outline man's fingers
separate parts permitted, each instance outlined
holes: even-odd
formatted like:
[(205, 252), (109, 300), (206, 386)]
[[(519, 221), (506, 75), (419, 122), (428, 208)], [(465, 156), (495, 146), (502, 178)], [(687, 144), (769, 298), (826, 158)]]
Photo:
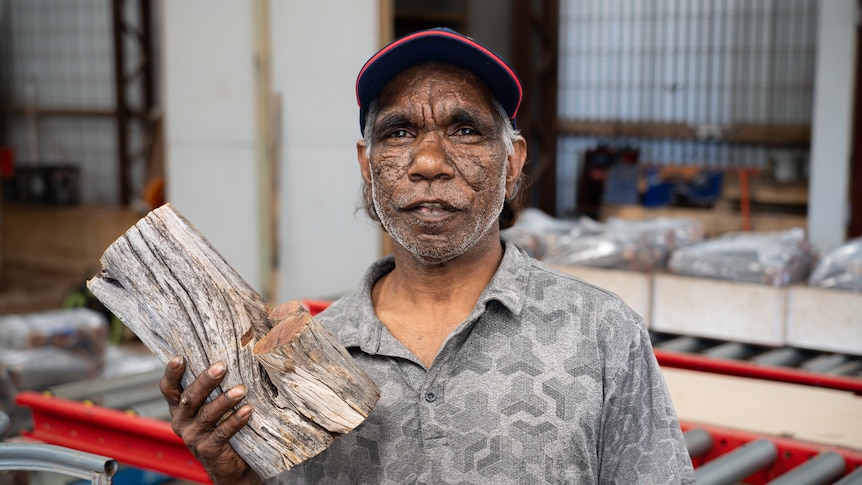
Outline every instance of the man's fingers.
[(184, 358), (178, 356), (168, 362), (159, 386), (170, 408), (172, 429), (183, 441), (191, 452), (204, 466), (217, 483), (252, 483), (261, 483), (259, 479), (230, 445), (229, 441), (250, 419), (252, 407), (249, 403), (238, 407), (247, 394), (247, 387), (241, 384), (226, 390), (211, 401), (204, 404), (215, 388), (221, 384), (226, 374), (226, 366), (221, 362), (215, 363), (195, 378), (184, 390), (181, 381), (186, 369)]
[(212, 434), (213, 445), (221, 447), (222, 445), (227, 446), (230, 438), (238, 432), (241, 428), (247, 424), (250, 418), (252, 407), (250, 404), (244, 404), (215, 428)]
[(206, 463), (210, 465), (208, 469), (212, 476), (224, 477), (214, 483), (253, 483), (249, 479), (255, 477), (254, 483), (260, 483), (259, 479), (250, 472), (248, 465), (236, 452), (230, 445), (229, 441), (249, 420), (252, 408), (251, 404), (245, 404), (234, 412), (220, 424), (205, 434), (199, 442), (189, 448), (201, 463)]
[[(246, 404), (231, 413), (232, 408), (245, 396), (244, 386), (237, 386), (202, 407), (194, 420), (183, 428), (180, 435), (198, 459), (206, 463), (213, 463), (223, 460), (242, 462), (230, 445), (229, 440), (249, 421), (252, 408), (251, 404)], [(217, 419), (224, 415), (228, 416), (221, 422), (216, 424)]]
[(220, 361), (211, 365), (206, 371), (202, 373), (181, 393), (176, 411), (173, 417), (185, 420), (189, 420), (195, 417), (201, 407), (207, 398), (212, 392), (221, 382), (225, 375), (226, 369), (223, 363)]
[(174, 409), (179, 401), (182, 390), (181, 385), (181, 380), (185, 370), (185, 364), (184, 359), (180, 356), (176, 356), (167, 363), (164, 374), (159, 383), (159, 387), (169, 406), (172, 414)]
[[(221, 394), (210, 402), (199, 407), (196, 414), (192, 420), (190, 420), (184, 432), (193, 435), (203, 434), (207, 433), (211, 430), (220, 428), (224, 423), (219, 423), (225, 416), (231, 413), (231, 417), (236, 414), (233, 410), (245, 396), (247, 391), (245, 385), (238, 385)], [(247, 420), (245, 422), (239, 423), (233, 423), (238, 430)], [(230, 423), (226, 431), (230, 431), (232, 426)], [(181, 401), (180, 408), (184, 407)], [(239, 417), (246, 417), (244, 414)], [(232, 436), (235, 430), (228, 437)]]

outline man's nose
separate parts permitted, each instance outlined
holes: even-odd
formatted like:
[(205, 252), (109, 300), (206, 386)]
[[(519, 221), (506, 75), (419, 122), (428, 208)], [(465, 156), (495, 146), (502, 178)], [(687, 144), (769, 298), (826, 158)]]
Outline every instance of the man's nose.
[(450, 178), (454, 176), (454, 169), (449, 159), (442, 135), (436, 132), (432, 132), (421, 135), (408, 172), (409, 177), (413, 180), (433, 180), (439, 178)]

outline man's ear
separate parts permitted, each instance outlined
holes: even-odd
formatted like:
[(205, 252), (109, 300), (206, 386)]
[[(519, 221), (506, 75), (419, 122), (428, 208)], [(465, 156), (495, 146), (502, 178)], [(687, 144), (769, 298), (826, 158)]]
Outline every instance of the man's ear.
[(526, 160), (527, 148), (526, 141), (523, 137), (519, 136), (513, 142), (513, 151), (507, 157), (508, 162), (507, 166), (506, 183), (506, 198), (512, 197), (516, 188), (516, 184), (520, 177)]
[(368, 157), (366, 151), (366, 145), (364, 140), (360, 140), (356, 143), (357, 157), (360, 167), (361, 172), (363, 179), (366, 184), (370, 184), (371, 180), (370, 167)]

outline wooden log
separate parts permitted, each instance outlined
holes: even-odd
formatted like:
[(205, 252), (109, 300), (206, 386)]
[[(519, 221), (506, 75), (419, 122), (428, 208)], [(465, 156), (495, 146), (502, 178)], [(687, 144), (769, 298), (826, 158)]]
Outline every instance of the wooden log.
[(221, 387), (213, 392), (209, 399), (242, 382), (249, 389), (245, 401), (255, 405), (249, 423), (232, 438), (231, 445), (263, 479), (272, 477), (321, 452), (339, 436), (358, 426), (368, 415), (379, 398), (379, 389), (334, 337), (315, 321), (299, 302), (291, 302), (273, 310), (238, 274), (188, 221), (168, 204), (146, 215), (105, 251), (101, 258), (102, 272), (88, 281), (88, 286), (97, 298), (132, 330), (160, 361), (165, 363), (174, 355), (184, 355), (187, 366), (182, 385), (187, 386), (213, 363), (223, 360), (228, 370)]

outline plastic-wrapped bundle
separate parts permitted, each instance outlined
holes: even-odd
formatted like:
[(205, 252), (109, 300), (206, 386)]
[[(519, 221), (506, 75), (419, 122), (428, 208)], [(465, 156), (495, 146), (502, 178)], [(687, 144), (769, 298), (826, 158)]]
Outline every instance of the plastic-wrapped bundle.
[(648, 220), (634, 221), (612, 218), (603, 227), (603, 231), (578, 237), (568, 236), (558, 238), (553, 245), (549, 245), (543, 260), (548, 263), (563, 266), (585, 266), (636, 271), (650, 271), (665, 267), (670, 253), (674, 248), (703, 240), (702, 226), (698, 221), (691, 219), (663, 218)]
[(655, 253), (645, 240), (637, 235), (620, 231), (608, 231), (604, 233), (579, 237), (561, 237), (555, 245), (549, 247), (543, 259), (546, 263), (562, 266), (584, 266), (642, 271), (648, 271), (656, 268), (659, 262)]
[(63, 349), (89, 357), (101, 358), (104, 354), (107, 343), (107, 320), (103, 314), (86, 308), (76, 308), (15, 315), (7, 315), (0, 317), (0, 347), (11, 349), (34, 349), (48, 346)]
[(31, 349), (0, 349), (0, 363), (5, 367), (12, 384), (19, 390), (39, 390), (49, 386), (96, 376), (102, 372), (104, 362), (103, 358), (90, 358), (62, 349), (49, 346)]
[(0, 317), (0, 362), (12, 383), (19, 389), (37, 389), (44, 386), (92, 376), (102, 370), (107, 344), (107, 320), (103, 314), (86, 308), (77, 308), (16, 315), (7, 315)]
[(554, 218), (536, 208), (526, 208), (519, 217), (516, 224), (502, 233), (504, 238), (515, 243), (534, 257), (543, 260), (549, 248), (559, 245), (561, 240), (568, 240), (582, 236), (600, 233), (604, 231), (602, 224), (586, 217), (575, 220), (567, 220)]
[(535, 257), (551, 264), (563, 266), (585, 266), (642, 271), (648, 271), (664, 267), (671, 251), (675, 248), (701, 241), (703, 237), (703, 228), (698, 220), (679, 218), (662, 218), (640, 221), (633, 221), (611, 218), (606, 225), (585, 217), (575, 220), (555, 219), (536, 209), (527, 208), (513, 228), (504, 231), (503, 236), (519, 245)]
[(840, 289), (852, 291), (862, 292), (862, 237), (850, 241), (830, 252), (820, 260), (809, 279), (809, 285), (814, 287)]
[(808, 276), (814, 255), (802, 229), (795, 228), (787, 231), (767, 233), (731, 233), (703, 242), (675, 250), (672, 254), (668, 264), (669, 270), (678, 274), (726, 280), (783, 286), (805, 280)]
[[(649, 249), (640, 240), (632, 240), (631, 236), (618, 231), (609, 235), (604, 225), (587, 217), (571, 220), (556, 219), (537, 209), (529, 208), (523, 212), (515, 226), (503, 232), (503, 237), (516, 243), (534, 257), (550, 263), (562, 266), (579, 265), (601, 267), (613, 267), (628, 268), (636, 264), (632, 262)], [(654, 262), (650, 259), (638, 265), (652, 266)]]
[(697, 219), (683, 218), (662, 218), (632, 221), (616, 218), (609, 218), (605, 225), (609, 232), (617, 231), (625, 234), (630, 238), (641, 238), (652, 253), (651, 259), (655, 262), (654, 267), (659, 268), (666, 267), (669, 256), (675, 249), (703, 241), (703, 226)]

